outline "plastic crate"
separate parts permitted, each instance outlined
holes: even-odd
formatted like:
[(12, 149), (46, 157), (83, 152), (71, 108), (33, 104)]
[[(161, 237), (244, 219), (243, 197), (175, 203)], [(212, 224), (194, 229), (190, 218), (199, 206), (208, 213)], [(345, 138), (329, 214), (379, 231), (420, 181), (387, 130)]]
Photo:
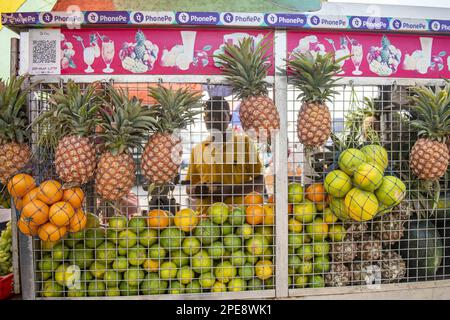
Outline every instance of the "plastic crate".
[(11, 272), (11, 274), (4, 276), (0, 276), (0, 300), (5, 300), (12, 296), (13, 292), (13, 275)]

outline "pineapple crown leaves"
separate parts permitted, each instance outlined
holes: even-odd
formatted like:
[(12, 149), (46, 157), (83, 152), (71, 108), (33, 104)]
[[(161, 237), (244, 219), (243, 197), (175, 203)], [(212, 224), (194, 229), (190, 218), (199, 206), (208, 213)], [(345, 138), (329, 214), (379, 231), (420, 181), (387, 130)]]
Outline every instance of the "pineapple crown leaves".
[(268, 91), (269, 83), (264, 80), (267, 76), (270, 67), (268, 51), (270, 47), (270, 42), (266, 41), (269, 33), (256, 45), (252, 37), (248, 37), (241, 40), (238, 45), (230, 43), (226, 43), (224, 47), (224, 53), (220, 54), (214, 56), (221, 65), (222, 73), (232, 88), (238, 99), (244, 99), (253, 96), (268, 96)]
[(336, 86), (336, 82), (341, 79), (335, 76), (342, 70), (338, 63), (349, 57), (347, 56), (335, 60), (333, 52), (322, 55), (318, 54), (316, 57), (309, 51), (305, 53), (294, 53), (292, 58), (287, 61), (288, 68), (292, 73), (292, 83), (302, 91), (297, 98), (305, 102), (316, 102), (323, 103), (331, 100), (332, 95), (338, 92), (332, 89)]
[(193, 92), (186, 88), (180, 88), (176, 90), (159, 85), (158, 87), (149, 87), (149, 96), (157, 102), (152, 108), (157, 121), (154, 130), (158, 132), (163, 132), (172, 133), (176, 130), (186, 129), (187, 125), (194, 123), (196, 116), (202, 113), (201, 103), (202, 93), (200, 92)]
[(25, 108), (27, 96), (38, 83), (36, 83), (29, 85), (24, 85), (25, 81), (30, 77), (27, 75), (17, 77), (13, 75), (8, 81), (4, 82), (0, 79), (0, 138), (8, 142), (24, 143), (29, 136), (27, 128), (28, 128), (28, 120)]
[(411, 126), (417, 130), (419, 137), (425, 137), (442, 142), (443, 142), (450, 133), (450, 84), (446, 84), (445, 88), (437, 88), (434, 92), (431, 88), (425, 87), (413, 87), (411, 90), (413, 94), (410, 98), (411, 104), (411, 110), (415, 118), (415, 119), (411, 121)]
[(149, 131), (156, 125), (156, 121), (153, 110), (147, 107), (142, 105), (141, 101), (135, 97), (129, 98), (129, 94), (122, 89), (117, 90), (109, 84), (106, 90), (107, 94), (105, 101), (109, 108), (103, 108), (101, 111), (101, 117), (100, 126), (103, 130), (99, 135), (105, 142), (105, 147), (114, 155), (130, 152), (132, 148), (141, 148), (143, 140)]
[[(54, 87), (55, 92), (48, 98), (49, 105), (49, 109), (40, 114), (33, 124), (40, 127), (39, 131), (42, 137), (38, 142), (39, 146), (46, 147), (55, 148), (58, 143), (54, 144), (65, 136), (74, 135), (89, 137), (98, 123), (98, 119), (97, 115), (101, 104), (101, 99), (98, 93), (96, 84), (89, 84), (84, 90), (76, 83), (70, 80), (65, 87)], [(45, 136), (44, 131), (54, 137), (46, 139)]]

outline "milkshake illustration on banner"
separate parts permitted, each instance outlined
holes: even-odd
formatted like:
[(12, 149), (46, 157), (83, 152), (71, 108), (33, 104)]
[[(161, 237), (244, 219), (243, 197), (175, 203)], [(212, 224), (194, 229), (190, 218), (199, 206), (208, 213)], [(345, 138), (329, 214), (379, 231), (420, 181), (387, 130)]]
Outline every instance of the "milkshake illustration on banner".
[(432, 46), (433, 38), (427, 37), (421, 37), (419, 38), (421, 45), (421, 50), (416, 50), (410, 55), (405, 53), (405, 57), (403, 65), (404, 70), (416, 71), (422, 74), (426, 74), (431, 66), (432, 60)]
[(181, 70), (185, 71), (189, 69), (191, 63), (194, 62), (194, 51), (196, 35), (197, 31), (181, 31), (180, 33), (182, 40), (182, 45), (176, 44), (178, 45), (173, 46), (170, 50), (164, 49), (162, 54), (161, 61), (161, 66), (168, 67), (177, 67)]
[(215, 67), (221, 67), (221, 65), (217, 58), (214, 56), (216, 56), (225, 52), (224, 51), (225, 43), (231, 43), (234, 45), (239, 45), (240, 42), (244, 39), (249, 37), (253, 38), (254, 44), (257, 45), (264, 39), (264, 35), (263, 34), (259, 34), (256, 36), (251, 35), (247, 33), (231, 33), (233, 34), (228, 34), (223, 37), (224, 44), (223, 44), (217, 49), (213, 52), (214, 58), (213, 57)]
[(313, 35), (309, 35), (304, 37), (300, 39), (297, 46), (293, 49), (292, 53), (296, 53), (299, 54), (309, 52), (314, 56), (314, 59), (318, 55), (322, 55), (326, 53), (325, 45), (319, 42), (317, 36)]
[(335, 55), (335, 59), (337, 60), (342, 58), (348, 56), (347, 58), (342, 60), (339, 63), (340, 68), (341, 66), (341, 70), (338, 74), (343, 75), (341, 74), (345, 74), (345, 71), (343, 69), (345, 62), (349, 59), (350, 53), (347, 40), (343, 37), (340, 37), (340, 46), (338, 50), (335, 46), (334, 40), (333, 40), (329, 38), (324, 38), (332, 45)]
[(98, 34), (98, 35), (101, 40), (101, 52), (102, 58), (107, 67), (103, 69), (104, 74), (105, 73), (111, 73), (115, 71), (110, 66), (113, 60), (115, 53), (115, 49), (114, 42), (108, 37), (107, 36)]
[(94, 69), (92, 67), (93, 62), (94, 64), (95, 59), (99, 57), (100, 55), (100, 49), (97, 42), (97, 38), (95, 34), (91, 34), (90, 37), (89, 46), (85, 47), (83, 37), (74, 35), (73, 37), (78, 41), (80, 42), (83, 48), (83, 59), (87, 66), (87, 68), (83, 71), (86, 73), (93, 73)]
[(362, 71), (359, 70), (360, 67), (363, 59), (363, 46), (357, 40), (353, 39), (351, 39), (347, 37), (351, 45), (351, 59), (353, 64), (355, 68), (352, 72), (353, 75), (362, 75)]
[(159, 47), (146, 38), (145, 34), (141, 30), (137, 30), (135, 37), (135, 42), (124, 42), (120, 51), (119, 52), (119, 57), (121, 61), (123, 68), (133, 73), (144, 73), (148, 71), (153, 69), (155, 63), (158, 57)]

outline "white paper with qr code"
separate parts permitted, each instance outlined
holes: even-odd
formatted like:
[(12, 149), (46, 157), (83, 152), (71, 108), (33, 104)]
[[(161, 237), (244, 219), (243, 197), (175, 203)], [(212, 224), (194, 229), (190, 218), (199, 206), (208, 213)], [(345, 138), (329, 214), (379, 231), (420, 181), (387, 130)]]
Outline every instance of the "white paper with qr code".
[(60, 44), (61, 34), (59, 29), (33, 29), (29, 31), (29, 73), (33, 75), (54, 74), (60, 74), (61, 70), (61, 66), (60, 62), (61, 58), (61, 53)]

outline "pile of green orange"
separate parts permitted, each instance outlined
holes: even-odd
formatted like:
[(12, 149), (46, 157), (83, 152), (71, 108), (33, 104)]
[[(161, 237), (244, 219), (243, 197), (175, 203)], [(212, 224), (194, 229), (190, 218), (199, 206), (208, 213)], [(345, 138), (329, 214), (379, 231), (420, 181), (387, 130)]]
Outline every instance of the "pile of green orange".
[(100, 227), (98, 223), (83, 231), (71, 234), (65, 239), (56, 243), (44, 243), (41, 257), (38, 261), (38, 274), (42, 283), (40, 294), (45, 297), (67, 297), (172, 294), (256, 290), (273, 288), (273, 228), (266, 225), (253, 225), (248, 223), (249, 215), (245, 207), (230, 207), (222, 203), (214, 203), (209, 210), (209, 217), (202, 219), (197, 212), (190, 209), (182, 209), (173, 217), (166, 212), (159, 210), (150, 212), (148, 216), (137, 216), (130, 219), (120, 216), (109, 218), (107, 228)]
[(346, 232), (345, 228), (328, 206), (328, 202), (322, 184), (314, 184), (309, 186), (305, 190), (301, 184), (297, 183), (290, 183), (288, 188), (289, 214), (289, 222), (288, 226), (289, 230), (288, 238), (289, 250), (288, 266), (289, 276), (289, 284), (291, 288), (317, 287), (321, 287), (325, 286), (324, 276), (330, 269), (331, 260), (329, 255), (331, 246), (329, 242), (336, 242), (341, 241), (345, 238)]
[(381, 146), (372, 144), (365, 146), (359, 150), (352, 148), (344, 150), (339, 157), (339, 170), (334, 170), (328, 173), (325, 179), (324, 184), (325, 190), (331, 197), (330, 206), (335, 214), (343, 221), (348, 220), (363, 221), (372, 220), (377, 214), (384, 214), (391, 211), (391, 209), (402, 201), (406, 192), (406, 186), (400, 179), (394, 176), (385, 175), (385, 171), (388, 166), (388, 158), (387, 151)]

